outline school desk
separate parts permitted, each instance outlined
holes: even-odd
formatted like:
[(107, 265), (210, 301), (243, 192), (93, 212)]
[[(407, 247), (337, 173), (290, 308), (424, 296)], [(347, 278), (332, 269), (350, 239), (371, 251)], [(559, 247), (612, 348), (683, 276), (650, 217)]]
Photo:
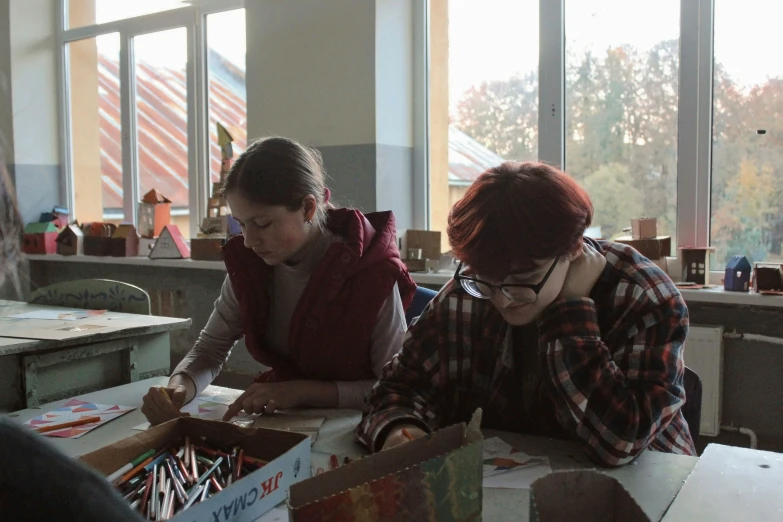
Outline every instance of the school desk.
[(170, 373), (170, 332), (189, 328), (191, 320), (110, 312), (93, 317), (73, 321), (40, 319), (16, 319), (11, 317), (19, 314), (59, 309), (55, 307), (0, 300), (0, 412), (35, 406), (88, 391)]
[[(689, 457), (645, 451), (634, 463), (624, 467), (604, 471), (620, 480), (652, 520), (660, 520), (698, 461), (697, 457)], [(360, 418), (360, 412), (353, 410), (307, 410), (302, 413), (316, 413), (327, 418), (312, 449), (319, 452), (354, 458), (364, 455), (363, 450), (353, 442), (353, 431)], [(510, 444), (532, 455), (548, 455), (552, 469), (584, 468), (592, 466), (575, 444), (564, 441), (486, 430), (485, 437), (499, 436)], [(137, 409), (98, 428), (78, 439), (50, 439), (53, 444), (68, 455), (79, 456), (137, 433), (131, 429), (145, 421), (141, 411)], [(524, 490), (483, 489), (483, 519), (492, 522), (527, 521), (529, 510), (529, 492)], [(80, 396), (79, 399), (91, 402), (139, 407), (143, 396), (151, 386), (163, 386), (168, 382), (168, 378), (158, 377)], [(35, 409), (27, 409), (13, 413), (11, 418), (22, 423), (43, 412), (60, 406), (67, 401), (60, 401)], [(228, 393), (228, 389), (210, 386), (207, 390)], [(232, 390), (238, 396), (242, 391)]]

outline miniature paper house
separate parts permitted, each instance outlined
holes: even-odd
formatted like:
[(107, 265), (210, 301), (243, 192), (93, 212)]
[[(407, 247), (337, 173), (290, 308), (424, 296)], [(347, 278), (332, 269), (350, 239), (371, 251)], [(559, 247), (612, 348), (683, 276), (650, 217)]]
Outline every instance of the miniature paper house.
[(191, 239), (191, 259), (195, 260), (212, 261), (221, 261), (224, 259), (222, 249), (226, 242), (226, 237), (199, 237)]
[(616, 242), (630, 246), (636, 250), (642, 255), (652, 261), (657, 261), (671, 255), (671, 236), (660, 236), (651, 238), (637, 239), (627, 236), (616, 238)]
[(186, 243), (184, 238), (180, 231), (176, 225), (166, 225), (160, 234), (149, 256), (152, 259), (181, 259), (190, 258), (190, 250)]
[(171, 220), (171, 201), (154, 189), (145, 194), (139, 206), (138, 229), (139, 236), (150, 238), (159, 236), (165, 226), (169, 224)]
[(683, 247), (678, 250), (680, 250), (680, 256), (682, 260), (682, 281), (701, 285), (709, 284), (710, 264), (710, 254), (715, 249), (711, 247), (696, 248), (692, 247)]
[(60, 233), (56, 239), (57, 247), (57, 253), (64, 256), (77, 255), (83, 255), (84, 235), (81, 229), (78, 225), (72, 224), (66, 226)]
[(113, 234), (111, 240), (111, 256), (116, 257), (134, 257), (138, 255), (139, 251), (139, 237), (135, 227), (130, 224), (121, 224)]
[(724, 279), (724, 289), (727, 291), (748, 292), (752, 268), (750, 263), (745, 256), (733, 256), (726, 265)]
[(47, 212), (41, 213), (39, 220), (41, 222), (53, 222), (58, 229), (61, 230), (68, 225), (70, 213), (67, 208), (60, 206), (54, 206), (51, 212)]
[(111, 256), (111, 239), (117, 227), (112, 223), (95, 222), (83, 225), (82, 229), (85, 235), (84, 240), (84, 255), (97, 256)]
[(58, 230), (54, 223), (50, 222), (43, 222), (41, 223), (31, 223), (26, 226), (24, 232), (22, 251), (26, 254), (52, 254), (56, 253), (56, 241), (58, 234)]
[(632, 239), (642, 239), (657, 238), (657, 218), (652, 218), (645, 217), (641, 218), (632, 218)]
[(138, 256), (143, 257), (149, 257), (150, 254), (155, 245), (155, 238), (150, 238), (140, 237), (139, 240)]

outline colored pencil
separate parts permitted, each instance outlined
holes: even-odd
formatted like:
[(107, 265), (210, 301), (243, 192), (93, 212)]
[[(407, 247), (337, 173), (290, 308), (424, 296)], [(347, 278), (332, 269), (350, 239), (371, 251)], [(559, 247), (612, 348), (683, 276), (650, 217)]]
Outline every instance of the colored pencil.
[(402, 428), (401, 433), (402, 431), (403, 436), (404, 436), (409, 440), (414, 440), (414, 438), (412, 434), (405, 428)]
[(336, 469), (339, 465), (338, 457), (334, 454), (332, 454), (330, 458), (330, 465), (332, 470)]
[(107, 477), (108, 482), (114, 482), (117, 478), (122, 476), (134, 467), (151, 456), (155, 454), (155, 449), (146, 452), (136, 458), (129, 463), (123, 466)]
[(240, 449), (237, 459), (236, 464), (236, 472), (235, 477), (238, 481), (241, 477), (241, 471), (244, 454), (244, 450)]
[(153, 461), (152, 456), (138, 465), (126, 474), (119, 480), (119, 484), (126, 482), (136, 475), (140, 471)]
[(71, 427), (74, 427), (97, 422), (101, 422), (101, 418), (96, 416), (91, 417), (82, 417), (77, 420), (63, 423), (44, 426), (34, 429), (39, 433), (45, 433)]

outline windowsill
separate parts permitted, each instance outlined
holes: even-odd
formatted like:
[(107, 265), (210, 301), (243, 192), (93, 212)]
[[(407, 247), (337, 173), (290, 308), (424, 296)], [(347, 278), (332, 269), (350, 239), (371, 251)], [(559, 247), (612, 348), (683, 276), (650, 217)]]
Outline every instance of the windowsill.
[(58, 254), (40, 255), (42, 254), (26, 255), (27, 259), (34, 261), (70, 262), (77, 263), (94, 263), (124, 265), (145, 266), (156, 266), (180, 268), (208, 269), (225, 271), (225, 264), (221, 261), (206, 261), (187, 259), (151, 259), (147, 257), (113, 257), (91, 256), (63, 256)]
[[(53, 254), (51, 255), (29, 255), (25, 257), (32, 261), (91, 263), (142, 266), (150, 267), (155, 266), (181, 268), (203, 269), (225, 271), (225, 264), (221, 261), (200, 261), (188, 259), (161, 259), (153, 260), (146, 257), (108, 257), (86, 256), (64, 256)], [(783, 308), (783, 296), (765, 296), (757, 293), (727, 292), (721, 286), (710, 289), (679, 289), (686, 302), (726, 304)], [(448, 271), (442, 272), (414, 272), (410, 274), (417, 284), (437, 286), (444, 286), (452, 277), (454, 272)]]

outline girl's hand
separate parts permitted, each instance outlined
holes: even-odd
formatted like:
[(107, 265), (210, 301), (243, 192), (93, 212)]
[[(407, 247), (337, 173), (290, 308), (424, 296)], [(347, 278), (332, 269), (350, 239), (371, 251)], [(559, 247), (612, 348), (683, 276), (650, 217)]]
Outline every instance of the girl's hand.
[(564, 282), (558, 298), (571, 299), (578, 299), (589, 296), (605, 267), (607, 262), (605, 257), (588, 243), (583, 243), (582, 251), (578, 257), (571, 262)]
[(180, 411), (186, 402), (187, 392), (185, 385), (178, 385), (171, 387), (153, 387), (149, 389), (148, 393), (144, 395), (141, 410), (152, 426), (180, 417), (190, 415)]
[(273, 413), (279, 409), (289, 409), (303, 406), (307, 399), (309, 387), (302, 381), (286, 381), (288, 382), (258, 383), (252, 385), (238, 398), (231, 404), (223, 420), (228, 421), (242, 411), (251, 414)]

